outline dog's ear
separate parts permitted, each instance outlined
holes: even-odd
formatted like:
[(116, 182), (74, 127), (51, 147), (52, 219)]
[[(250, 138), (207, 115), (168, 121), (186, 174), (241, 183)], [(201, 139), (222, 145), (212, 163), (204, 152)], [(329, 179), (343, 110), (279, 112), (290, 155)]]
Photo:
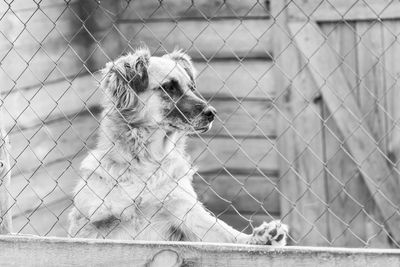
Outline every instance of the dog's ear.
[(132, 53), (118, 59), (114, 62), (107, 63), (105, 68), (103, 71), (104, 76), (103, 81), (103, 87), (110, 93), (114, 100), (117, 108), (123, 109), (131, 107), (137, 101), (136, 94), (145, 91), (149, 84), (148, 69), (150, 54), (147, 48), (142, 48)]
[(124, 66), (126, 73), (126, 80), (132, 89), (139, 93), (147, 89), (149, 82), (148, 69), (150, 58), (150, 53), (148, 48), (141, 48), (131, 55), (135, 59), (132, 61), (124, 62)]
[(193, 82), (196, 75), (196, 72), (191, 59), (190, 56), (185, 53), (181, 50), (177, 50), (177, 49), (170, 53), (163, 56), (166, 57), (167, 57), (173, 60), (183, 67), (184, 69), (187, 73), (192, 81)]

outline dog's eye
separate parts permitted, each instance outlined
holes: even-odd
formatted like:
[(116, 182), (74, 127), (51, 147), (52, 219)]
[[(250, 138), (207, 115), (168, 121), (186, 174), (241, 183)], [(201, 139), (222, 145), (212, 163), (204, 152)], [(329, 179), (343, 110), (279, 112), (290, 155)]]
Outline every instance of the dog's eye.
[(161, 85), (161, 90), (162, 90), (170, 95), (176, 95), (180, 94), (180, 89), (179, 85), (176, 81), (172, 80), (172, 81), (165, 83)]
[(167, 83), (162, 85), (162, 89), (166, 91), (166, 92), (170, 92), (174, 90), (174, 88), (172, 84), (171, 83)]

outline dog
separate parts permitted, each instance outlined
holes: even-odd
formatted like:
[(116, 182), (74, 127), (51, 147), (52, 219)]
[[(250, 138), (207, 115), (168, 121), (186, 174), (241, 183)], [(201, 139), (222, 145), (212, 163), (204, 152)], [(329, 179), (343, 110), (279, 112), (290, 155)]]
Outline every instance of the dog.
[(202, 133), (210, 129), (216, 113), (215, 109), (200, 97), (196, 91), (195, 70), (190, 57), (179, 49), (160, 57), (152, 57), (147, 47), (142, 47), (105, 65), (100, 86), (104, 93), (103, 107), (96, 149), (90, 151), (81, 166), (82, 179), (78, 182), (74, 191), (74, 205), (69, 215), (69, 235), (73, 237), (121, 239), (220, 242), (281, 246), (287, 245), (288, 226), (277, 220), (268, 223), (264, 222), (249, 235), (239, 232), (207, 211), (199, 201), (192, 185), (192, 178), (195, 171), (185, 150), (185, 141), (188, 135)]

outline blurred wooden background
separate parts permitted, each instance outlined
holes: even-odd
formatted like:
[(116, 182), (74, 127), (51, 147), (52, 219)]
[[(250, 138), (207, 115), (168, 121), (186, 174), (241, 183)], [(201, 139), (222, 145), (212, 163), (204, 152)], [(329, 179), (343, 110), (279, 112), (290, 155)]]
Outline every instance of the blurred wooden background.
[(0, 7), (3, 18), (0, 23), (0, 29), (6, 38), (0, 38), (2, 95), (5, 103), (5, 124), (11, 140), (12, 172), (11, 193), (14, 199), (14, 231), (33, 234), (65, 236), (67, 228), (66, 218), (71, 203), (71, 190), (79, 177), (79, 166), (88, 149), (94, 146), (98, 125), (99, 103), (102, 93), (98, 88), (99, 70), (107, 62), (143, 43), (156, 55), (171, 51), (176, 47), (186, 50), (192, 56), (199, 74), (197, 79), (198, 87), (203, 96), (218, 110), (218, 118), (211, 131), (200, 138), (193, 137), (189, 143), (188, 150), (199, 169), (199, 174), (194, 183), (201, 200), (217, 215), (239, 229), (249, 231), (249, 219), (258, 223), (279, 215), (279, 196), (275, 189), (278, 174), (277, 155), (275, 148), (275, 110), (271, 102), (274, 91), (272, 75), (271, 46), (271, 23), (266, 2), (250, 1), (195, 1), (195, 6), (189, 1), (167, 1), (162, 5), (157, 1), (131, 1), (128, 6), (125, 1), (102, 1), (99, 7), (95, 1), (72, 1), (67, 5), (62, 0), (54, 1), (46, 0), (40, 3), (40, 8), (32, 2), (17, 0), (9, 6), (3, 2)]

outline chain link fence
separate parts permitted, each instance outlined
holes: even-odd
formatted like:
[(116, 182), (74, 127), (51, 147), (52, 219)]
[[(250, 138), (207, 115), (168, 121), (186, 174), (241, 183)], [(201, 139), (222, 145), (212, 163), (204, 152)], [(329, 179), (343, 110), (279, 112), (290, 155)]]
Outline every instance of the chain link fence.
[[(104, 193), (91, 188), (80, 167), (86, 156), (97, 157), (98, 138), (107, 136), (107, 114), (102, 103), (107, 95), (101, 70), (107, 64), (145, 44), (153, 56), (161, 56), (179, 48), (190, 56), (197, 71), (196, 82), (198, 91), (206, 102), (216, 108), (217, 112), (213, 127), (207, 133), (191, 135), (187, 142), (194, 187), (199, 199), (211, 213), (239, 231), (247, 234), (264, 221), (280, 219), (291, 228), (289, 240), (292, 245), (378, 247), (398, 247), (399, 194), (398, 158), (400, 142), (398, 123), (400, 111), (396, 102), (400, 93), (397, 81), (400, 69), (399, 16), (400, 4), (396, 1), (237, 1), (90, 1), (14, 1), (0, 2), (0, 71), (2, 103), (2, 125), (10, 142), (9, 148), (11, 181), (6, 191), (12, 205), (5, 213), (13, 215), (13, 232), (46, 236), (68, 236), (69, 221), (68, 216), (80, 191), (73, 188), (80, 182), (99, 197), (101, 207), (120, 181), (99, 164), (95, 169), (99, 168), (115, 182), (111, 190)], [(168, 194), (160, 196), (157, 192), (148, 192), (162, 204)], [(157, 232), (157, 227), (150, 225), (151, 218), (145, 218), (143, 224)], [(107, 153), (119, 154), (117, 148), (111, 148)]]

